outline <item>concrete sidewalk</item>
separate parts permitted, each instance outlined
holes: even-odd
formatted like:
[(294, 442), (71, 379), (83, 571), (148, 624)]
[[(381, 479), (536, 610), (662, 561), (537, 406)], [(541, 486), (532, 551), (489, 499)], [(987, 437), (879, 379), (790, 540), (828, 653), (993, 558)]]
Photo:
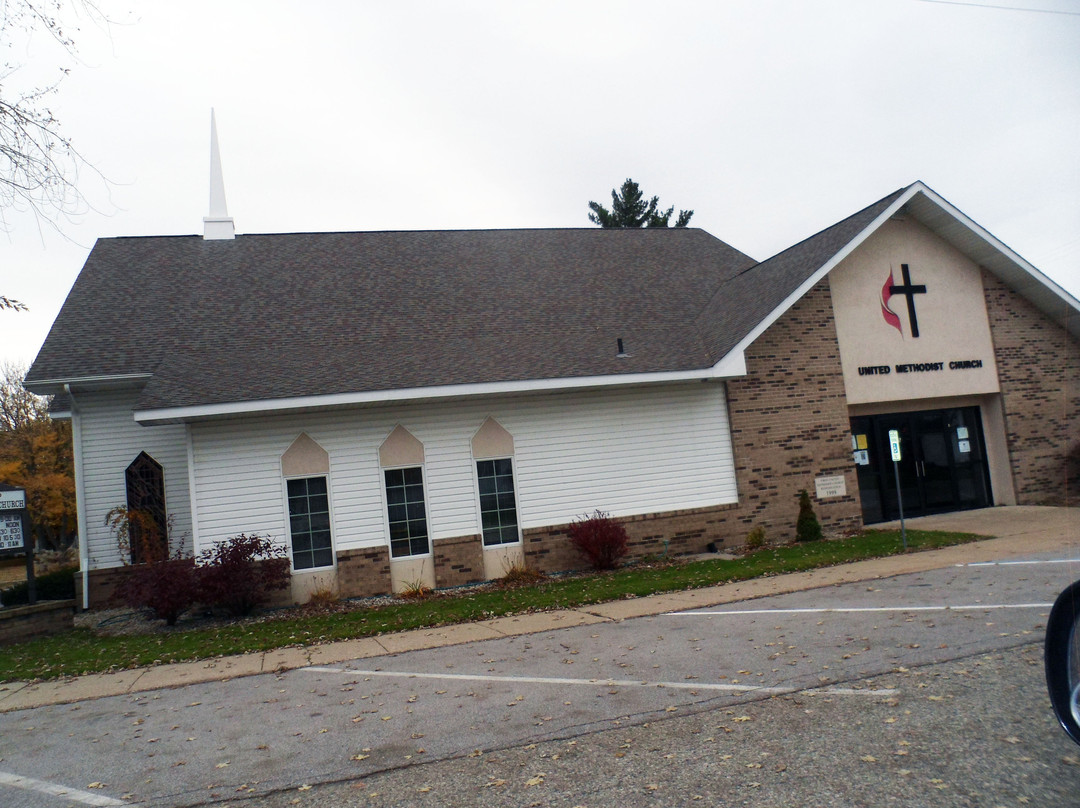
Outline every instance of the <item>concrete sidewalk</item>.
[[(997, 537), (970, 544), (704, 588), (562, 610), (499, 618), (490, 620), (305, 647), (293, 647), (194, 662), (163, 665), (35, 683), (13, 682), (0, 684), (0, 712), (114, 696), (265, 673), (285, 671), (313, 665), (331, 665), (353, 660), (491, 639), (503, 638), (593, 623), (614, 622), (630, 618), (698, 608), (840, 584), (932, 570), (964, 563), (996, 561), (1039, 553), (1059, 553), (1068, 558), (1080, 558), (1080, 509), (1022, 506), (978, 510), (907, 520), (910, 529), (961, 531)], [(879, 527), (899, 527), (898, 522)]]

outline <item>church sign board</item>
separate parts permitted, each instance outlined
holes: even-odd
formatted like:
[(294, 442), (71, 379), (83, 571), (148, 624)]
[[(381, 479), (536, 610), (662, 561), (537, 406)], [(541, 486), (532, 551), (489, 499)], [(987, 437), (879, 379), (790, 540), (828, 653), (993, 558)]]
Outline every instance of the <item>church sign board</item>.
[(26, 502), (25, 491), (20, 489), (0, 490), (0, 556), (13, 555), (21, 555), (25, 552), (26, 536)]
[(36, 586), (34, 572), (33, 540), (29, 530), (29, 519), (27, 514), (25, 490), (0, 483), (0, 558), (11, 556), (25, 556), (26, 561), (28, 592), (28, 602), (32, 605), (36, 603)]

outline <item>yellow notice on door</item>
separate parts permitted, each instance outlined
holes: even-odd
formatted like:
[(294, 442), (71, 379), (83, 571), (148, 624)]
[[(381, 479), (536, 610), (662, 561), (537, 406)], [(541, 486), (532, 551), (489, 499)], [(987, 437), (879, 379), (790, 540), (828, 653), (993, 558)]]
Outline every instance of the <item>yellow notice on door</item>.
[(857, 434), (855, 437), (857, 450), (866, 450), (868, 447), (867, 434)]

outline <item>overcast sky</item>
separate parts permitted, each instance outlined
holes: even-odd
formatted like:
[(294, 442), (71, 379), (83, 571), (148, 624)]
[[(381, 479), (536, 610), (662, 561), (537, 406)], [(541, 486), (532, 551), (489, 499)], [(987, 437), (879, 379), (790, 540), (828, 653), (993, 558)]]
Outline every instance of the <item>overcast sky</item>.
[(0, 233), (0, 293), (30, 305), (29, 313), (0, 312), (0, 361), (31, 362), (97, 237), (201, 233), (208, 206), (209, 116), (216, 109), (227, 197), (239, 233), (397, 229), (587, 227), (587, 201), (610, 202), (610, 190), (630, 176), (665, 205), (695, 209), (693, 224), (761, 260), (919, 178), (1077, 297), (1080, 286), (1080, 0), (975, 0), (953, 3), (918, 0), (714, 0), (710, 2), (406, 2), (101, 1), (116, 23), (105, 30), (85, 23), (78, 35), (81, 61), (71, 63), (43, 36), (9, 50), (6, 58), (26, 65), (5, 83), (5, 92), (71, 67), (50, 105), (79, 149), (111, 183), (106, 190), (85, 170), (83, 188), (97, 209), (63, 225), (64, 238), (26, 212), (3, 210), (7, 234)]

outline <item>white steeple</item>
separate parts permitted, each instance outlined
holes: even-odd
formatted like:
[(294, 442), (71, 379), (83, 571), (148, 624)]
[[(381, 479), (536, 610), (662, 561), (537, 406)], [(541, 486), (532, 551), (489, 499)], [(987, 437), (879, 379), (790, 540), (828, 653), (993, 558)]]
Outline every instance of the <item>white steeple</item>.
[(226, 240), (235, 238), (234, 220), (228, 216), (216, 127), (216, 119), (212, 108), (211, 113), (210, 191), (209, 204), (209, 215), (204, 218), (204, 240)]

